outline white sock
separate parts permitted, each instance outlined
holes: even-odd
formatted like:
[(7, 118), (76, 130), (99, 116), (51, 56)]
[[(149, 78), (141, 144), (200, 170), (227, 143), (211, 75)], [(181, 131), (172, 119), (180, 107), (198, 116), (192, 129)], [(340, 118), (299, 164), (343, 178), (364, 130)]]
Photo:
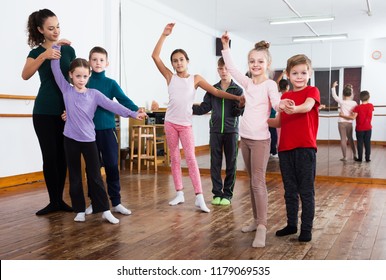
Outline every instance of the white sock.
[(204, 194), (197, 194), (196, 197), (195, 206), (199, 207), (203, 212), (209, 213), (210, 211), (210, 209), (206, 206), (205, 201), (203, 195)]
[(85, 222), (85, 212), (79, 212), (74, 219), (74, 221), (79, 222)]
[(89, 215), (93, 213), (92, 203), (91, 205), (90, 203), (90, 206), (86, 208), (85, 213), (87, 215)]
[(253, 220), (250, 224), (242, 227), (241, 231), (245, 233), (256, 231), (257, 227), (255, 220), (254, 222)]
[(119, 219), (115, 218), (111, 212), (110, 210), (106, 210), (108, 211), (104, 211), (102, 215), (102, 218), (107, 220), (111, 223), (113, 224), (117, 224), (119, 223)]
[(265, 247), (266, 236), (266, 232), (267, 230), (265, 226), (261, 224), (260, 223), (257, 227), (254, 241), (253, 242), (252, 247)]
[(184, 203), (185, 199), (184, 201), (184, 195), (183, 191), (177, 191), (176, 197), (171, 201), (170, 200), (169, 205), (174, 206), (181, 203)]
[(120, 214), (126, 215), (130, 215), (132, 213), (131, 210), (130, 210), (126, 208), (121, 204), (117, 204), (119, 205), (112, 207), (112, 211), (115, 212), (122, 213)]

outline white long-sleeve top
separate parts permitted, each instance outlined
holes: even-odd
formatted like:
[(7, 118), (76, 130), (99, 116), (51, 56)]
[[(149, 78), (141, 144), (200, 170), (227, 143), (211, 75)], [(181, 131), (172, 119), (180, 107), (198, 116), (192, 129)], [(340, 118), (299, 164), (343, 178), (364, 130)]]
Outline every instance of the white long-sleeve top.
[(270, 116), (272, 106), (277, 111), (280, 101), (280, 96), (276, 82), (269, 79), (259, 84), (254, 84), (251, 78), (240, 72), (236, 69), (231, 58), (230, 49), (221, 51), (227, 68), (232, 77), (244, 88), (244, 94), (246, 99), (244, 112), (241, 118), (239, 133), (241, 137), (253, 140), (264, 140), (270, 138), (270, 134), (267, 121)]
[[(354, 100), (343, 99), (338, 96), (336, 92), (335, 88), (331, 88), (331, 91), (333, 99), (339, 104), (340, 108), (340, 112), (345, 115), (347, 115), (347, 116), (352, 114), (352, 110), (358, 105)], [(338, 122), (346, 122), (351, 123), (354, 121), (352, 120), (347, 119), (340, 117), (339, 117)]]

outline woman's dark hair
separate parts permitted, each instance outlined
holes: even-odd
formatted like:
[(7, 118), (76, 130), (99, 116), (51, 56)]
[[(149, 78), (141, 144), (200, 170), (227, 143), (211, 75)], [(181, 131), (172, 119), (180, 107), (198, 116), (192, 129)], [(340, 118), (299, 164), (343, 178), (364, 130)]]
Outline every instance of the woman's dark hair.
[(179, 53), (183, 54), (186, 60), (189, 61), (189, 58), (185, 50), (181, 49), (175, 49), (171, 54), (170, 59), (172, 63), (172, 58), (174, 54)]
[(44, 35), (39, 32), (38, 28), (39, 26), (42, 30), (45, 22), (47, 18), (52, 17), (56, 17), (56, 15), (51, 11), (47, 9), (43, 9), (34, 12), (29, 16), (27, 25), (28, 41), (28, 45), (32, 48), (38, 46), (44, 42)]

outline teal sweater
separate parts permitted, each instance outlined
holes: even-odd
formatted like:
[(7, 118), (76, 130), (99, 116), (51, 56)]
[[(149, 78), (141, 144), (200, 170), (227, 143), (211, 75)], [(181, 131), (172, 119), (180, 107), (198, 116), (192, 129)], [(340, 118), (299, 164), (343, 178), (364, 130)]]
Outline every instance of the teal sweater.
[[(133, 111), (137, 111), (138, 107), (125, 94), (121, 88), (116, 81), (112, 79), (105, 76), (105, 71), (98, 73), (93, 71), (88, 83), (87, 87), (96, 89), (103, 93), (107, 97), (112, 100), (114, 98), (121, 104), (127, 108)], [(115, 128), (115, 114), (100, 107), (98, 107), (93, 120), (95, 125), (95, 130), (103, 130), (108, 129)]]
[[(39, 89), (34, 105), (33, 114), (54, 115), (60, 116), (65, 109), (63, 98), (63, 96), (58, 86), (55, 81), (51, 68), (51, 59), (46, 59), (39, 68), (38, 71), (41, 83)], [(75, 57), (75, 53), (74, 49), (70, 46), (62, 46), (61, 51), (60, 67), (66, 79), (68, 78), (69, 66), (71, 62)], [(35, 59), (42, 53), (46, 51), (45, 47), (39, 46), (36, 48), (31, 50), (28, 57)]]

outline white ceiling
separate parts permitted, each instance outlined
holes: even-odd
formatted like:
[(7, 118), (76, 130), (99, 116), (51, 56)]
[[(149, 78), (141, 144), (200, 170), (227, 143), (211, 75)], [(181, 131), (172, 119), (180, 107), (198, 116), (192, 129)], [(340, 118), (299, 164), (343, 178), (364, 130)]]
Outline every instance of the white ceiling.
[[(155, 0), (184, 14), (205, 25), (221, 32), (226, 30), (252, 42), (266, 40), (275, 45), (292, 43), (292, 36), (307, 36), (348, 33), (348, 40), (356, 40), (382, 38), (386, 38), (386, 0), (270, 0), (159, 0)], [(269, 25), (268, 19), (304, 16), (324, 16), (331, 15), (335, 17), (335, 21), (307, 23), (311, 28), (305, 24)], [(371, 16), (368, 15), (368, 6), (366, 2), (370, 2)]]

